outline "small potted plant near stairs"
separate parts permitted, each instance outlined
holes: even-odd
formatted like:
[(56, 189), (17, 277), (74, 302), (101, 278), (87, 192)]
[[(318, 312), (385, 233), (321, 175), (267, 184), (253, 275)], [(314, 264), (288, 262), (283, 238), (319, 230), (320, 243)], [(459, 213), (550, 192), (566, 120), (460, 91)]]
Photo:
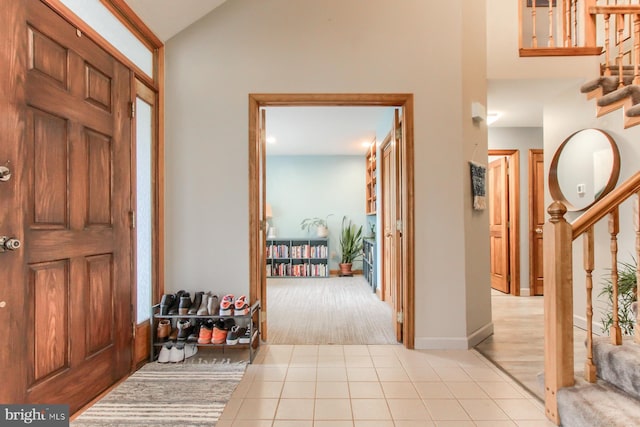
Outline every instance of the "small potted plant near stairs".
[(345, 216), (342, 220), (342, 225), (339, 243), (341, 252), (341, 261), (340, 266), (341, 272), (341, 276), (353, 276), (352, 267), (353, 261), (362, 255), (363, 245), (362, 226), (357, 227)]

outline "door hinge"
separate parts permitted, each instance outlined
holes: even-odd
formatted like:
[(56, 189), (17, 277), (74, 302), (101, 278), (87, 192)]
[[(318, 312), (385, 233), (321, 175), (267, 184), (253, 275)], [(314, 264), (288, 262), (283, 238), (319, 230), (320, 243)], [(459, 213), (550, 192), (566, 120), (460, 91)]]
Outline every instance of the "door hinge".
[(130, 212), (129, 210), (131, 230), (136, 228), (136, 217), (135, 212), (136, 211), (132, 210)]
[(135, 104), (134, 102), (130, 102), (130, 118), (135, 118)]
[(402, 325), (404, 318), (403, 311), (400, 311), (396, 313), (397, 317), (397, 323), (401, 323)]
[(402, 220), (397, 220), (396, 223), (396, 230), (398, 231), (402, 231), (402, 229), (403, 225)]

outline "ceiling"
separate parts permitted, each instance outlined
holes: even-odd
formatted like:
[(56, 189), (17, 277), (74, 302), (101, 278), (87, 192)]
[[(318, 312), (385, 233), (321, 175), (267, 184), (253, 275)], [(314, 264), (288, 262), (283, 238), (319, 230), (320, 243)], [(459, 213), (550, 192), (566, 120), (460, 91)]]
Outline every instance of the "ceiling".
[[(374, 107), (270, 107), (267, 124), (269, 133), (276, 137), (277, 142), (268, 146), (267, 153), (271, 155), (282, 154), (363, 154), (365, 149), (360, 143), (374, 139), (376, 127), (379, 123), (383, 114)], [(502, 80), (489, 80), (487, 87), (487, 112), (497, 112), (501, 114), (492, 127), (542, 127), (543, 102), (576, 82), (564, 80), (528, 80), (504, 79)], [(125, 0), (129, 5), (162, 41), (166, 41), (225, 2), (225, 0)]]

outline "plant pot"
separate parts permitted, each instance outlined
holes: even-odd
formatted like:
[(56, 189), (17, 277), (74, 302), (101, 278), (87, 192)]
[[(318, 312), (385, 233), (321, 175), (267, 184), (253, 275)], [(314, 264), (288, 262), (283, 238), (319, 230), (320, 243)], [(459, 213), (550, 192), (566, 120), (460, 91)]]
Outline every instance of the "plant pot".
[(329, 232), (328, 228), (326, 226), (320, 225), (317, 228), (317, 236), (321, 238), (325, 238), (328, 236)]
[(352, 267), (352, 263), (340, 263), (341, 276), (353, 276)]

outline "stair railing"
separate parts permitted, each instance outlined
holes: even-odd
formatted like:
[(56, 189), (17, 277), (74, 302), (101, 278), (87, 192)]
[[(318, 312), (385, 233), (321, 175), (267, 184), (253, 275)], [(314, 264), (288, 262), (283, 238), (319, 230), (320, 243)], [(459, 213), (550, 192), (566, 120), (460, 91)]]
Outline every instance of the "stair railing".
[[(585, 363), (585, 379), (590, 382), (596, 382), (596, 367), (593, 361), (593, 300), (592, 296), (593, 284), (592, 273), (594, 269), (594, 225), (607, 217), (611, 259), (611, 281), (613, 288), (612, 326), (610, 331), (611, 343), (618, 346), (622, 343), (618, 312), (618, 273), (617, 268), (618, 236), (620, 229), (619, 208), (622, 203), (631, 197), (635, 197), (634, 222), (636, 259), (640, 259), (640, 171), (617, 188), (597, 202), (582, 215), (570, 224), (565, 220), (567, 209), (561, 202), (555, 201), (547, 208), (551, 219), (544, 225), (544, 266), (545, 288), (544, 304), (545, 334), (545, 366), (544, 370), (545, 390), (545, 408), (547, 417), (558, 425), (560, 421), (557, 408), (557, 392), (560, 388), (574, 386), (573, 315), (573, 242), (581, 236), (583, 241), (583, 265), (586, 277), (587, 359)], [(636, 321), (634, 342), (640, 343), (640, 325)], [(636, 272), (636, 277), (640, 280), (640, 265)]]

